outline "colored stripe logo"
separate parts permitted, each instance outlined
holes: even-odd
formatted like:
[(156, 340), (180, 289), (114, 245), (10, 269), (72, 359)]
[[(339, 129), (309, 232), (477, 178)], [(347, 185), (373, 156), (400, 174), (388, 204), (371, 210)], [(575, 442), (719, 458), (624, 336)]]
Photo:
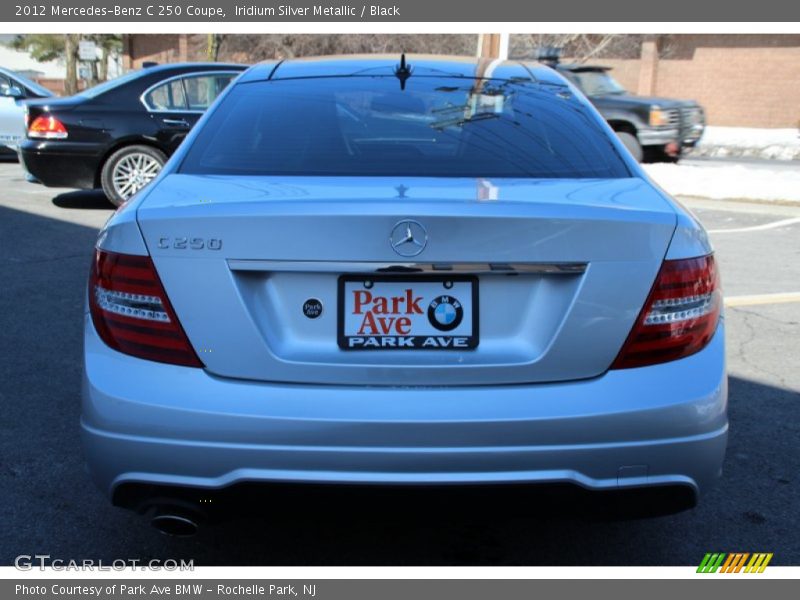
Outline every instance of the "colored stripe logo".
[(773, 553), (706, 553), (697, 570), (698, 573), (714, 573), (718, 572), (723, 573), (763, 573), (773, 556)]

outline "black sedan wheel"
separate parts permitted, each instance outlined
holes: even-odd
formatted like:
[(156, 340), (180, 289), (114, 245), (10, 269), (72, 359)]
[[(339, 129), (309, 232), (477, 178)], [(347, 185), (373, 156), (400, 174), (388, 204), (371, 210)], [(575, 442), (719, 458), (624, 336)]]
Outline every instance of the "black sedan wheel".
[(101, 175), (101, 181), (102, 187), (107, 197), (114, 205), (119, 206), (154, 179), (160, 171), (166, 161), (165, 155), (160, 151), (152, 147), (143, 145), (125, 146), (113, 153), (104, 164)]

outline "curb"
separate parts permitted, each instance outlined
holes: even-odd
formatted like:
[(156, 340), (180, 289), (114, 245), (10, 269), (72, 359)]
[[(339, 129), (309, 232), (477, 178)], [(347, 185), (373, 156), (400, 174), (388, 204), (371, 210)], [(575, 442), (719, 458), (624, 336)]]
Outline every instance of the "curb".
[(783, 206), (796, 208), (800, 209), (800, 201), (788, 200), (775, 200), (744, 198), (726, 198), (722, 199), (695, 195), (676, 195), (674, 197), (680, 200), (690, 202), (694, 200), (712, 203), (726, 203), (731, 202), (739, 204), (752, 204), (770, 206)]
[(794, 161), (800, 161), (800, 147), (775, 145), (760, 147), (732, 146), (714, 146), (716, 145), (704, 146), (702, 144), (692, 149), (686, 157), (733, 158), (772, 160), (789, 162)]

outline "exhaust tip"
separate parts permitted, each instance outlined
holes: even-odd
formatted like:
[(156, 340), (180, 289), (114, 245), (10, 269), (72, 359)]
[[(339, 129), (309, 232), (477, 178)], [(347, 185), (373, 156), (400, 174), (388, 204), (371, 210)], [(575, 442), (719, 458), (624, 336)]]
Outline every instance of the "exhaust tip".
[(194, 535), (198, 532), (199, 526), (197, 522), (191, 518), (187, 516), (171, 513), (162, 513), (153, 517), (151, 521), (151, 525), (162, 534), (174, 537), (190, 537)]

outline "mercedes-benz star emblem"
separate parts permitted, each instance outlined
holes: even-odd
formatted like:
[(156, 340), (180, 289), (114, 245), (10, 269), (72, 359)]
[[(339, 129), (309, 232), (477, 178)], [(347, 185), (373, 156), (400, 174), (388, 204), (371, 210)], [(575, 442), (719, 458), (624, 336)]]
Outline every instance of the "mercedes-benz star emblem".
[(398, 222), (392, 230), (390, 237), (390, 244), (392, 248), (398, 255), (406, 257), (412, 257), (418, 255), (425, 249), (428, 240), (428, 236), (424, 227), (417, 221), (407, 219)]

